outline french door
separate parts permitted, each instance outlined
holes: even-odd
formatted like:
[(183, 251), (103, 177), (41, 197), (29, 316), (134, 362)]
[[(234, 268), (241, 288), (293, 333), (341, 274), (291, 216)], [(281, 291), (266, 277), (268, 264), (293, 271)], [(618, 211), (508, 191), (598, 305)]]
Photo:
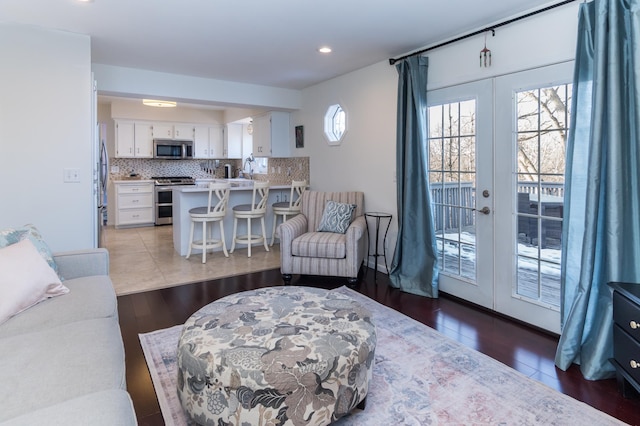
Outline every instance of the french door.
[(428, 170), (433, 209), (440, 269), (439, 288), (443, 291), (484, 306), (493, 309), (493, 249), (494, 242), (493, 187), (493, 148), (492, 103), (493, 83), (491, 79), (428, 92), (428, 105)]
[(570, 112), (571, 78), (574, 64), (566, 63), (428, 92), (428, 131), (429, 176), (434, 212), (437, 244), (440, 258), (440, 290), (554, 332), (560, 332), (560, 271), (565, 149)]

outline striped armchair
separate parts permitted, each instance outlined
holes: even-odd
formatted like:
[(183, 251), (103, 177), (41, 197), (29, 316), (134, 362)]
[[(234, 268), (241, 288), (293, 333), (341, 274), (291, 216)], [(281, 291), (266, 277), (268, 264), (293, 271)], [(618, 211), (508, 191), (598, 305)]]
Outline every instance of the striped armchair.
[[(364, 215), (364, 194), (360, 192), (328, 192), (306, 191), (302, 197), (300, 214), (280, 225), (281, 272), (285, 285), (290, 284), (293, 274), (299, 274), (333, 276), (347, 277), (350, 285), (355, 284), (366, 253), (366, 225)], [(326, 202), (330, 200), (356, 205), (355, 218), (345, 234), (326, 232), (316, 232), (322, 217)]]

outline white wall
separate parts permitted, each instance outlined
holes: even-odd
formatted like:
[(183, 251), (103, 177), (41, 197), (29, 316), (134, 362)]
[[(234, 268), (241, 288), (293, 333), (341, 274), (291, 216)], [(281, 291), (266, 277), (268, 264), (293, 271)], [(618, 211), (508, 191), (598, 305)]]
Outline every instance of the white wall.
[(429, 60), (428, 91), (430, 90), (463, 83), (572, 60), (575, 55), (579, 2), (574, 2), (494, 30), (496, 36), (487, 35), (486, 43), (492, 54), (492, 67), (484, 68), (479, 67), (479, 54), (484, 45), (484, 35), (479, 35), (427, 53)]
[[(85, 248), (93, 246), (93, 199), (92, 176), (91, 73), (90, 40), (87, 36), (39, 29), (31, 27), (0, 23), (0, 138), (0, 177), (2, 184), (0, 203), (0, 228), (21, 226), (27, 223), (36, 224), (53, 251)], [(77, 168), (80, 173), (80, 183), (63, 183), (63, 168)]]
[(224, 114), (224, 110), (196, 108), (181, 105), (171, 108), (162, 108), (147, 106), (143, 105), (140, 100), (113, 100), (111, 103), (111, 117), (116, 118), (158, 121), (165, 121), (175, 123), (224, 124), (223, 118)]
[(300, 105), (300, 91), (242, 83), (210, 79), (151, 71), (98, 64), (93, 64), (93, 70), (98, 81), (98, 89), (101, 94), (143, 97), (153, 96), (175, 100), (187, 100), (193, 103), (203, 103), (220, 104), (230, 106), (272, 109), (297, 109)]
[[(303, 90), (301, 110), (293, 114), (291, 126), (304, 125), (305, 148), (301, 149), (292, 148), (294, 156), (310, 156), (311, 182), (312, 189), (329, 191), (360, 190), (365, 193), (365, 210), (370, 211), (385, 211), (394, 215), (387, 246), (389, 263), (393, 254), (397, 232), (395, 167), (397, 76), (396, 69), (385, 61)], [(570, 60), (575, 56), (578, 3), (573, 3), (501, 28), (496, 31), (496, 36), (487, 38), (487, 47), (492, 50), (493, 63), (490, 68), (479, 68), (479, 53), (484, 45), (484, 36), (479, 36), (429, 52), (428, 90), (459, 84)], [(341, 145), (329, 147), (323, 135), (323, 119), (328, 106), (339, 102), (347, 112), (348, 130)]]
[[(365, 210), (370, 211), (381, 211), (396, 214), (395, 157), (396, 123), (396, 96), (397, 74), (394, 68), (383, 62), (303, 90), (303, 101), (301, 110), (292, 115), (291, 126), (304, 125), (304, 148), (292, 148), (293, 156), (310, 156), (310, 177), (311, 189), (326, 191), (363, 191), (365, 195)], [(324, 117), (328, 107), (338, 102), (347, 112), (347, 130), (340, 145), (329, 145), (323, 133)]]

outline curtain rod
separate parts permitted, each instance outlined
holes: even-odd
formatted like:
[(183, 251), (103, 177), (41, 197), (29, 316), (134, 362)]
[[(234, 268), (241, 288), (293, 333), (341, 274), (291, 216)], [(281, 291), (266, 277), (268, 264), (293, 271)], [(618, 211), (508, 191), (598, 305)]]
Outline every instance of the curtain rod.
[(430, 51), (477, 35), (490, 31), (495, 35), (495, 29), (512, 23), (538, 14), (559, 7), (577, 0), (565, 0), (560, 2), (543, 8), (496, 24), (456, 38), (409, 54), (396, 58), (390, 58), (389, 61), (390, 65), (394, 65), (395, 63), (404, 59)]

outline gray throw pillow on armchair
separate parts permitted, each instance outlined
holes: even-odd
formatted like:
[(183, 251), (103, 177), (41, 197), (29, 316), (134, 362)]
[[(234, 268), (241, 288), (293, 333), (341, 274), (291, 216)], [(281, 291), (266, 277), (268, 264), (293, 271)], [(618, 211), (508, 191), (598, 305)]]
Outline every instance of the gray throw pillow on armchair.
[(352, 221), (356, 206), (355, 204), (340, 203), (333, 201), (327, 201), (320, 223), (317, 230), (319, 232), (327, 232), (340, 233), (345, 234)]

